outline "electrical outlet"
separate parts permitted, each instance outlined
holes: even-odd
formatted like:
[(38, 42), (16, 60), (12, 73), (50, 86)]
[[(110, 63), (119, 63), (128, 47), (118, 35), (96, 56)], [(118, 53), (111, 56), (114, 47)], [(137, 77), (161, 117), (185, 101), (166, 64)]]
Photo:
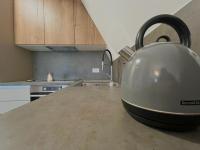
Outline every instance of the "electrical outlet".
[(92, 73), (99, 73), (100, 71), (100, 69), (98, 68), (92, 68)]

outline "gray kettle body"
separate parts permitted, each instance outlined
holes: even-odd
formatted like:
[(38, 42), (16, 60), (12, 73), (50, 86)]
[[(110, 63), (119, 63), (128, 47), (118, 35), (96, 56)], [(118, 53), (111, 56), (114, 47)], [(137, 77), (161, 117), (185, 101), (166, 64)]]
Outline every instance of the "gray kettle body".
[[(200, 57), (190, 49), (191, 44), (190, 31), (184, 22), (175, 16), (169, 15), (161, 15), (154, 17), (145, 23), (138, 33), (136, 40), (136, 51), (129, 59), (123, 71), (122, 80), (122, 101), (125, 108), (131, 116), (132, 116), (137, 120), (145, 124), (156, 127), (173, 130), (184, 130), (194, 128), (200, 124), (200, 88), (199, 90), (200, 82)], [(173, 27), (179, 35), (180, 43), (166, 42), (161, 42), (153, 43), (143, 47), (143, 40), (145, 32), (148, 28), (157, 23), (164, 23)]]

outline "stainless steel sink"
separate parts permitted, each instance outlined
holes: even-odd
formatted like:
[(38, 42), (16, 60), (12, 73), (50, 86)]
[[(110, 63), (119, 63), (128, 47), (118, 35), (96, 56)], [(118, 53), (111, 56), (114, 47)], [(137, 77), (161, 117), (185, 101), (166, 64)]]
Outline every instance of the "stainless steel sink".
[(119, 84), (115, 82), (113, 82), (107, 81), (109, 82), (101, 81), (103, 82), (100, 81), (98, 82), (84, 82), (83, 81), (82, 86), (100, 86), (113, 87), (119, 87)]

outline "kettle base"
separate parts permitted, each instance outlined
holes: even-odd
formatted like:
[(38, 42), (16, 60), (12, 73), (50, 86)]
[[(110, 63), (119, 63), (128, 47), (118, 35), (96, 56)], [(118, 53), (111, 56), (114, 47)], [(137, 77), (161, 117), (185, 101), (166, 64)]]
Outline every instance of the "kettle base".
[(136, 120), (146, 125), (157, 128), (168, 130), (179, 131), (183, 131), (192, 130), (196, 128), (197, 128), (200, 123), (200, 115), (184, 115), (170, 114), (157, 112), (148, 110), (138, 107), (131, 105), (122, 100), (122, 102), (125, 108), (130, 115)]

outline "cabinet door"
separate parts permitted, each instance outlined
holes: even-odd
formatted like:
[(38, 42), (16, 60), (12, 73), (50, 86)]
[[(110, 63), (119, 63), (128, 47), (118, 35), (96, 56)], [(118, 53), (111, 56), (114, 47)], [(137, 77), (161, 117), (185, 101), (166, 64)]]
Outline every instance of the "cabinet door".
[(29, 103), (31, 102), (29, 101), (12, 101), (8, 102), (2, 101), (4, 102), (0, 102), (0, 114), (2, 114), (17, 108)]
[(3, 113), (4, 113), (19, 107), (27, 103), (30, 103), (30, 86), (0, 86), (0, 114)]
[(0, 102), (5, 101), (7, 102), (12, 101), (30, 101), (30, 86), (0, 86)]
[(44, 44), (44, 5), (43, 0), (14, 0), (14, 10), (15, 36), (15, 43), (18, 44)]
[(82, 0), (75, 0), (75, 9), (74, 7), (75, 15), (75, 44), (80, 45), (84, 45), (105, 44), (105, 43), (97, 28), (96, 27), (91, 18), (87, 12), (87, 11), (81, 1)]
[(82, 0), (75, 0), (75, 5), (74, 9), (75, 15), (75, 44), (81, 45), (92, 44), (93, 44), (94, 33), (93, 24), (90, 17), (87, 12), (84, 6), (81, 1)]
[(55, 44), (72, 45), (75, 43), (74, 40), (74, 0), (44, 0), (44, 4), (45, 20), (45, 44), (49, 44), (53, 45)]
[(93, 22), (94, 34), (94, 39), (93, 44), (98, 45), (106, 45), (104, 40), (99, 31), (94, 23)]

